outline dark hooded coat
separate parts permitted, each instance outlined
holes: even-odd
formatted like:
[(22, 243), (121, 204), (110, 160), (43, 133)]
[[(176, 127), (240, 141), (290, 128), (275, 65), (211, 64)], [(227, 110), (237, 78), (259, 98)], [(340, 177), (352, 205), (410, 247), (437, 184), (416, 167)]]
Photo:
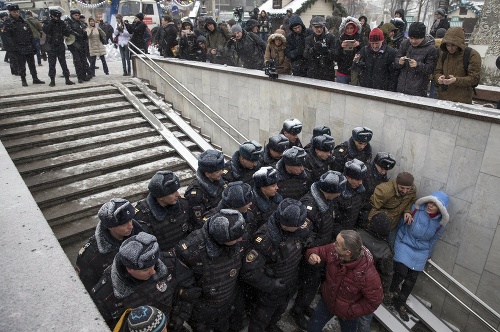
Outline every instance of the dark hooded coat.
[[(303, 55), (305, 48), (305, 42), (306, 38), (312, 34), (311, 30), (306, 28), (299, 16), (294, 15), (289, 18), (289, 28), (291, 31), (286, 38), (287, 42), (286, 45), (285, 54), (288, 59), (290, 59), (291, 65), (291, 69), (294, 76), (300, 76), (304, 77), (307, 76), (307, 60)], [(299, 33), (295, 33), (292, 28), (298, 25), (302, 25), (302, 31)]]
[(359, 70), (359, 78), (360, 86), (365, 87), (389, 91), (396, 91), (399, 72), (394, 65), (394, 59), (396, 56), (397, 51), (393, 48), (389, 46), (384, 42), (381, 48), (378, 52), (374, 52), (370, 45), (363, 47), (360, 52), (359, 62), (353, 62), (353, 69), (355, 68)]
[[(363, 37), (360, 33), (362, 28), (358, 20), (352, 17), (348, 17), (343, 20), (339, 28), (340, 37), (340, 41), (337, 46), (336, 59), (338, 67), (337, 71), (345, 75), (350, 75), (352, 65), (354, 56), (362, 49), (364, 45), (363, 41)], [(361, 44), (351, 50), (342, 49), (341, 44), (345, 40), (356, 40)], [(350, 23), (354, 23), (355, 27), (354, 33), (351, 35), (345, 35), (345, 27)]]
[(233, 65), (250, 69), (257, 69), (262, 70), (264, 67), (264, 53), (266, 48), (266, 44), (259, 36), (254, 33), (243, 30), (241, 39), (235, 41), (231, 39), (227, 42), (226, 49), (232, 60)]
[(307, 68), (307, 77), (312, 78), (334, 81), (335, 75), (334, 71), (335, 61), (339, 47), (339, 39), (327, 32), (326, 28), (323, 28), (323, 32), (320, 36), (313, 33), (306, 38), (305, 43), (304, 58), (308, 59)]

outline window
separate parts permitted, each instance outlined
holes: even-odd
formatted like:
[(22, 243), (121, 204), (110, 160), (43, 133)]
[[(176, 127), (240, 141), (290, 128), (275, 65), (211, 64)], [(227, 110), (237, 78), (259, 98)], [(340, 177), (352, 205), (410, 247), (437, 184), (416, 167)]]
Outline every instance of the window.
[(271, 8), (276, 9), (281, 9), (282, 7), (282, 0), (273, 0), (273, 7)]
[(145, 15), (154, 15), (154, 11), (153, 4), (143, 4), (143, 8), (142, 13)]
[(467, 15), (467, 11), (468, 12), (466, 7), (460, 7), (459, 15)]

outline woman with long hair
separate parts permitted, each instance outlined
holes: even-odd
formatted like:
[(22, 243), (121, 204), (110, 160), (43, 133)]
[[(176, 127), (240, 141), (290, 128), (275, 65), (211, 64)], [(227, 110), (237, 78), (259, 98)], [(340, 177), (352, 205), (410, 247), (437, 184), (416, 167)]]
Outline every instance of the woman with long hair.
[(105, 32), (100, 28), (96, 24), (95, 20), (91, 17), (88, 19), (89, 25), (86, 30), (88, 38), (88, 43), (90, 59), (90, 74), (93, 78), (95, 75), (95, 65), (97, 56), (99, 56), (103, 66), (103, 69), (106, 75), (109, 75), (109, 70), (105, 58), (106, 53), (106, 49), (101, 41), (101, 38), (105, 40), (106, 36)]

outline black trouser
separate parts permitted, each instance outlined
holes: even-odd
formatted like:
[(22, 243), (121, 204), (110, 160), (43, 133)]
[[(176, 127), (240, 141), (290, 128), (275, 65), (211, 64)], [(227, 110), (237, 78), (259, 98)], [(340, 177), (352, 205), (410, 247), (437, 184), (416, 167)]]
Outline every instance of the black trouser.
[[(394, 273), (390, 289), (391, 292), (396, 292), (399, 294), (396, 305), (400, 306), (405, 304), (406, 300), (410, 294), (417, 280), (417, 278), (421, 271), (416, 271), (409, 268), (402, 263), (398, 262), (394, 262)], [(399, 285), (403, 282), (400, 291), (399, 289)]]
[(67, 65), (65, 55), (65, 49), (64, 44), (56, 46), (51, 44), (51, 50), (47, 52), (48, 56), (49, 69), (48, 76), (52, 79), (54, 79), (56, 75), (56, 65), (58, 59), (59, 63), (62, 69), (63, 74), (65, 78), (69, 78), (70, 74)]
[(295, 300), (295, 306), (301, 309), (305, 309), (309, 307), (318, 291), (322, 281), (323, 277), (323, 271), (326, 265), (322, 263), (314, 265), (309, 264), (307, 261), (303, 260), (301, 262), (299, 273), (299, 288), (297, 296)]
[(31, 76), (32, 74), (33, 79), (37, 78), (37, 74), (35, 62), (34, 58), (34, 54), (23, 54), (19, 52), (11, 52), (11, 58), (14, 58), (17, 66), (17, 70), (20, 76), (24, 79), (26, 76), (26, 62), (28, 65), (29, 69)]
[(89, 70), (89, 68), (87, 60), (85, 48), (81, 45), (79, 45), (75, 46), (73, 43), (72, 45), (68, 46), (69, 49), (72, 54), (73, 58), (73, 62), (75, 67), (76, 73), (79, 80), (83, 80), (87, 75)]
[[(250, 319), (249, 327), (248, 328), (248, 332), (264, 332), (270, 327), (278, 323), (282, 315), (286, 310), (289, 301), (291, 297), (287, 294), (279, 296), (275, 295), (260, 293), (259, 296), (256, 307), (253, 310)], [(271, 297), (274, 299), (268, 302), (267, 300), (262, 297)]]
[(217, 306), (211, 303), (207, 303), (202, 300), (195, 304), (191, 318), (188, 323), (195, 332), (208, 332), (212, 331), (217, 332), (226, 332), (230, 330), (230, 322), (236, 306), (233, 302), (222, 306)]
[[(95, 65), (97, 56), (90, 56), (90, 76), (94, 77), (95, 75)], [(105, 74), (107, 74), (109, 73), (107, 64), (104, 55), (101, 55), (100, 58)]]

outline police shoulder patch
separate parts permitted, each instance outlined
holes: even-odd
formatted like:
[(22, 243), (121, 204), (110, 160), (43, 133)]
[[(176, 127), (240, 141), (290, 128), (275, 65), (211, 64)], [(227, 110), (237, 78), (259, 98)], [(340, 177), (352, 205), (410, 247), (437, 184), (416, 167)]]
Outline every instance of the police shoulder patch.
[(256, 250), (252, 249), (246, 256), (245, 260), (249, 263), (255, 261), (255, 260), (258, 256), (258, 252)]
[(196, 195), (197, 191), (196, 193), (196, 190), (193, 190), (189, 193), (192, 195)]
[(183, 249), (184, 250), (188, 249), (187, 248), (187, 247), (186, 243), (182, 243), (181, 246)]
[(314, 208), (311, 206), (307, 206), (307, 210), (311, 210)]
[(136, 215), (137, 214), (140, 212), (140, 211), (136, 206), (134, 211)]
[(341, 152), (344, 152), (344, 150), (345, 149), (341, 148), (340, 147), (339, 152), (343, 153)]
[(300, 227), (301, 229), (305, 229), (308, 228), (309, 223), (307, 219), (306, 220)]
[(227, 168), (226, 170), (225, 168), (223, 171), (223, 174), (227, 174), (228, 172)]
[(257, 237), (255, 240), (255, 242), (260, 243), (263, 239), (261, 237)]

